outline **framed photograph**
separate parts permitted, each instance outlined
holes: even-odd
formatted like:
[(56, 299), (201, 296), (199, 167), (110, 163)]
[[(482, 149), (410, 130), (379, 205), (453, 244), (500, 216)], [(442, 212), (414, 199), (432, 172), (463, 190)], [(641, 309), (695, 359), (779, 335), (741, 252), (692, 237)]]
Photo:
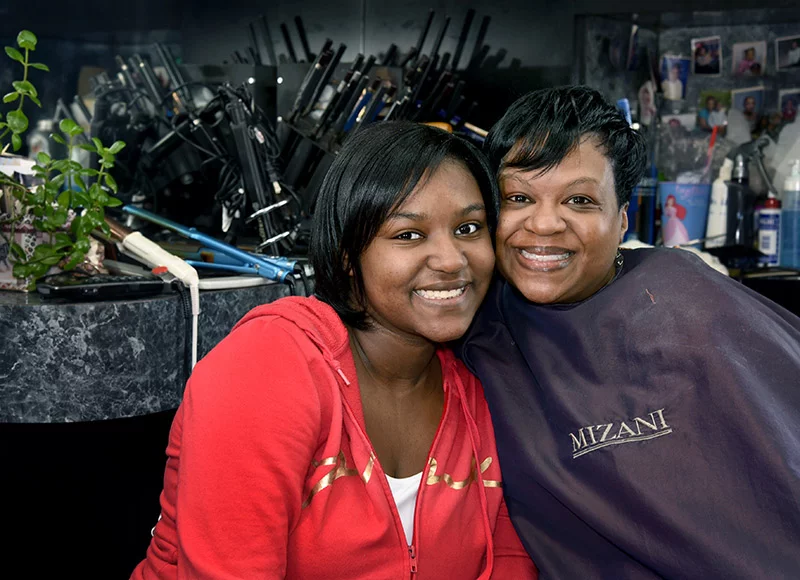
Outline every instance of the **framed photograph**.
[(731, 92), (724, 90), (707, 90), (701, 92), (696, 122), (699, 129), (711, 132), (714, 126), (724, 127), (727, 123), (727, 112), (731, 105)]
[(794, 122), (796, 117), (797, 111), (800, 106), (800, 88), (793, 88), (779, 91), (779, 106), (781, 115), (784, 122)]
[(800, 68), (800, 34), (793, 36), (778, 38), (775, 41), (776, 65), (777, 70), (795, 69)]
[(763, 75), (766, 69), (767, 51), (767, 41), (754, 41), (750, 42), (734, 43), (732, 50), (732, 74), (739, 76), (759, 76)]
[(759, 115), (764, 111), (765, 93), (765, 87), (761, 86), (747, 88), (734, 90), (731, 93), (731, 107), (744, 113), (747, 115), (755, 113)]
[(720, 36), (691, 39), (692, 54), (693, 74), (700, 75), (717, 76), (721, 75), (722, 65), (721, 40)]
[(685, 98), (686, 84), (688, 79), (691, 63), (691, 59), (678, 55), (665, 54), (662, 58), (661, 63), (661, 87), (665, 99), (673, 101), (679, 101)]

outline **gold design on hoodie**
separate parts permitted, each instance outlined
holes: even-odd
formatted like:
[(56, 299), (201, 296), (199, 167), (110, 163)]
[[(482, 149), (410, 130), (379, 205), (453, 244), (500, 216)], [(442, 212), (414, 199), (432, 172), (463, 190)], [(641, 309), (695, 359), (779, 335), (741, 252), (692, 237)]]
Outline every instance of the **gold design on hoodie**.
[(311, 500), (317, 493), (330, 486), (335, 481), (341, 477), (350, 476), (359, 476), (366, 483), (368, 483), (372, 475), (375, 457), (371, 454), (363, 473), (359, 473), (356, 469), (348, 468), (343, 451), (340, 450), (337, 456), (334, 456), (312, 461), (312, 465), (315, 467), (334, 465), (335, 467), (318, 481), (312, 488), (301, 507), (304, 508), (308, 506)]
[[(438, 463), (435, 458), (431, 457), (429, 461), (429, 469), (426, 481), (426, 485), (435, 485), (443, 481), (449, 487), (455, 490), (463, 489), (469, 486), (471, 482), (477, 480), (478, 475), (475, 458), (472, 458), (469, 476), (465, 480), (459, 481), (454, 480), (450, 474), (445, 473), (440, 476), (436, 474), (438, 467)], [(501, 488), (503, 484), (499, 481), (493, 480), (483, 480), (484, 486), (488, 488)], [(480, 473), (484, 473), (492, 463), (492, 457), (488, 456), (480, 465)]]

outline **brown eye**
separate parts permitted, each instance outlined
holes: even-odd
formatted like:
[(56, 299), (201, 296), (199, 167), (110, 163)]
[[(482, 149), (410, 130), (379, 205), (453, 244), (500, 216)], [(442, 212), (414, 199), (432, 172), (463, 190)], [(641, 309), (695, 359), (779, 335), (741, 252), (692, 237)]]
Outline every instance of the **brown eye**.
[(511, 194), (506, 197), (506, 202), (517, 203), (525, 203), (529, 201), (526, 195), (518, 194)]
[(409, 232), (403, 232), (394, 237), (396, 239), (400, 240), (411, 241), (421, 239), (422, 236), (417, 232), (407, 231)]
[(458, 235), (470, 235), (475, 233), (481, 229), (481, 224), (475, 223), (466, 223), (468, 224), (463, 224), (457, 228), (455, 233)]
[(580, 195), (576, 196), (572, 196), (567, 202), (573, 205), (583, 206), (584, 205), (590, 205), (594, 203), (591, 199), (585, 196)]

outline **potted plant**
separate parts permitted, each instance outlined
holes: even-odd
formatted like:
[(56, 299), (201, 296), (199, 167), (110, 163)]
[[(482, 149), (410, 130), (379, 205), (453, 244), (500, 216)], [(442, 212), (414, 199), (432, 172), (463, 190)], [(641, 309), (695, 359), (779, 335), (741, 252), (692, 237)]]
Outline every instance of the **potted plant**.
[[(0, 174), (0, 190), (6, 210), (0, 217), (0, 265), (5, 262), (12, 266), (13, 280), (2, 283), (3, 268), (0, 268), (0, 287), (27, 290), (35, 288), (35, 280), (54, 269), (69, 270), (83, 263), (91, 247), (91, 232), (98, 228), (108, 235), (110, 231), (104, 220), (105, 208), (122, 205), (116, 196), (117, 184), (108, 171), (114, 167), (115, 156), (126, 146), (121, 140), (106, 148), (99, 139), (78, 143), (75, 139), (83, 133), (83, 128), (69, 118), (59, 122), (59, 131), (49, 137), (66, 148), (66, 158), (57, 159), (43, 152), (37, 154), (33, 168), (32, 185), (13, 175)], [(4, 116), (0, 111), (0, 155), (6, 156), (9, 146), (16, 152), (22, 147), (22, 135), (27, 131), (29, 122), (23, 108), (29, 101), (41, 108), (36, 88), (29, 79), (31, 69), (48, 71), (47, 65), (29, 60), (36, 47), (38, 38), (31, 32), (23, 29), (16, 38), (18, 48), (5, 47), (5, 54), (22, 68), (22, 78), (12, 83), (13, 90), (3, 97), (3, 102), (12, 108)], [(73, 159), (73, 152), (76, 147), (90, 152), (99, 159), (99, 168), (85, 167)]]

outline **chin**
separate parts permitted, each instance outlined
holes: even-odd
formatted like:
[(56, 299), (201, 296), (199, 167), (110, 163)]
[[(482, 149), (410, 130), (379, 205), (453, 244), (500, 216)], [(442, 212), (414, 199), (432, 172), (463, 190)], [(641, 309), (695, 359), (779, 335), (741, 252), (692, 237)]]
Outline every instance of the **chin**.
[(518, 285), (511, 283), (528, 301), (538, 304), (555, 304), (563, 301), (562, 298), (565, 294), (563, 289), (553, 287), (546, 285), (524, 284)]
[(445, 343), (459, 339), (468, 331), (469, 324), (455, 326), (449, 325), (445, 327), (430, 329), (421, 333), (429, 341), (436, 343)]

